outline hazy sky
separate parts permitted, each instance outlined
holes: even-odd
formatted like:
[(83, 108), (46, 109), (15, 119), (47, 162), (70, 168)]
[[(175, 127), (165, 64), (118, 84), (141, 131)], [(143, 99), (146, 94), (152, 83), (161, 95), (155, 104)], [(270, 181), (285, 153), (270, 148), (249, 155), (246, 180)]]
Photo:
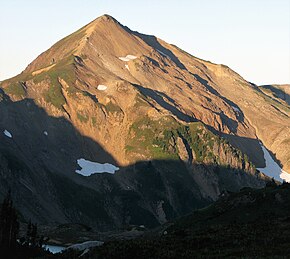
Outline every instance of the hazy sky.
[(290, 0), (151, 0), (39, 0), (0, 0), (0, 80), (11, 77), (19, 73), (42, 52), (49, 48), (52, 44), (83, 26), (104, 13), (110, 14), (123, 24), (134, 30), (148, 34), (153, 34), (180, 47), (195, 56), (214, 62), (228, 65), (246, 79), (257, 84), (284, 83), (290, 83)]

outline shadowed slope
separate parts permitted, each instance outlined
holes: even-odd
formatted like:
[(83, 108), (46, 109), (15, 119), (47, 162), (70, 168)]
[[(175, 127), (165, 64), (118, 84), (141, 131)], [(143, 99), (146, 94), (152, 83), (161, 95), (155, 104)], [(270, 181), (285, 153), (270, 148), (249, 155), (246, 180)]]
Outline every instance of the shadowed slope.
[[(81, 135), (67, 119), (48, 116), (45, 111), (28, 98), (14, 103), (5, 94), (1, 92), (0, 112), (1, 110), (0, 123), (1, 135), (0, 160), (1, 196), (10, 188), (12, 190), (16, 206), (26, 220), (30, 218), (34, 221), (40, 223), (53, 223), (80, 222), (93, 226), (99, 230), (106, 230), (120, 227), (127, 224), (144, 224), (148, 227), (152, 227), (197, 208), (201, 208), (216, 199), (223, 189), (237, 190), (243, 186), (251, 186), (260, 187), (264, 185), (266, 179), (260, 174), (254, 172), (242, 158), (234, 154), (235, 149), (227, 149), (228, 158), (219, 158), (229, 162), (228, 167), (216, 164), (202, 164), (193, 162), (193, 157), (187, 162), (180, 160), (177, 155), (172, 156), (176, 159), (144, 161), (122, 168), (113, 175), (109, 174), (96, 174), (89, 177), (84, 177), (74, 172), (78, 168), (76, 160), (82, 157), (96, 162), (117, 164), (113, 157), (109, 154), (97, 143), (91, 139)], [(11, 133), (12, 139), (2, 133), (7, 130)], [(222, 144), (223, 149), (228, 148), (226, 144)], [(188, 143), (187, 151), (192, 150)]]

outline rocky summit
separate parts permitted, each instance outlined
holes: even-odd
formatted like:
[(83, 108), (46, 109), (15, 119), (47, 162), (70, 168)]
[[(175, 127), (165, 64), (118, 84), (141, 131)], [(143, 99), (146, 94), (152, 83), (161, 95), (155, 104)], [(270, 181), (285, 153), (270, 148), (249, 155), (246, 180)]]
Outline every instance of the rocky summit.
[(193, 56), (180, 49), (156, 37), (132, 31), (108, 15), (104, 15), (58, 42), (34, 60), (21, 74), (0, 83), (0, 196), (4, 196), (8, 189), (12, 190), (13, 199), (23, 219), (45, 224), (56, 224), (74, 222), (81, 222), (102, 231), (115, 229), (125, 225), (141, 225), (153, 227), (214, 202), (224, 190), (237, 191), (243, 187), (263, 187), (270, 178), (255, 169), (266, 167), (261, 141), (284, 170), (290, 172), (290, 151), (289, 91), (284, 91), (284, 86), (258, 86), (245, 80), (227, 66), (215, 64)]

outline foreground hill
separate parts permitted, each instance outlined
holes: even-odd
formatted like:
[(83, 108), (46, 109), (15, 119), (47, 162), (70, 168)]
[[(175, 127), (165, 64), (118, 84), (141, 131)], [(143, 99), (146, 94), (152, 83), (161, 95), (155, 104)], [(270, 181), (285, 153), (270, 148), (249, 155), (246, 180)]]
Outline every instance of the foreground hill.
[[(289, 246), (290, 230), (290, 184), (285, 184), (278, 186), (274, 184), (262, 189), (258, 190), (246, 188), (237, 193), (224, 193), (218, 201), (206, 208), (194, 212), (186, 216), (164, 226), (140, 238), (124, 241), (111, 241), (86, 253), (82, 258), (189, 258), (204, 257), (209, 258), (240, 257), (244, 258), (247, 257), (288, 258), (290, 250)], [(81, 252), (71, 251), (67, 251), (59, 258), (76, 258)]]
[(267, 177), (255, 170), (255, 166), (264, 168), (265, 162), (259, 139), (274, 153), (285, 170), (289, 169), (289, 108), (287, 103), (268, 98), (257, 86), (249, 83), (227, 67), (199, 59), (155, 37), (133, 32), (108, 15), (104, 15), (58, 42), (32, 62), (21, 74), (0, 84), (0, 179), (0, 195), (4, 195), (8, 188), (12, 189), (16, 205), (24, 217), (40, 223), (51, 223), (82, 222), (101, 230), (117, 228), (125, 224), (140, 224), (152, 227), (215, 201), (223, 190), (236, 191), (245, 186), (264, 187)]

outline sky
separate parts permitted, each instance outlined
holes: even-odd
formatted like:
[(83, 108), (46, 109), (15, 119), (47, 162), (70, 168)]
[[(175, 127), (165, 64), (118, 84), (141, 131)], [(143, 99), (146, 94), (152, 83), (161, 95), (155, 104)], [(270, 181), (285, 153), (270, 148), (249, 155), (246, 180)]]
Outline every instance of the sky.
[(131, 29), (147, 34), (154, 35), (185, 50), (195, 56), (215, 63), (228, 65), (247, 80), (259, 85), (266, 84), (279, 84), (290, 83), (290, 0), (138, 0), (41, 0), (0, 0), (0, 81), (9, 78), (19, 73), (40, 54), (56, 42), (71, 33), (103, 14), (109, 14)]

